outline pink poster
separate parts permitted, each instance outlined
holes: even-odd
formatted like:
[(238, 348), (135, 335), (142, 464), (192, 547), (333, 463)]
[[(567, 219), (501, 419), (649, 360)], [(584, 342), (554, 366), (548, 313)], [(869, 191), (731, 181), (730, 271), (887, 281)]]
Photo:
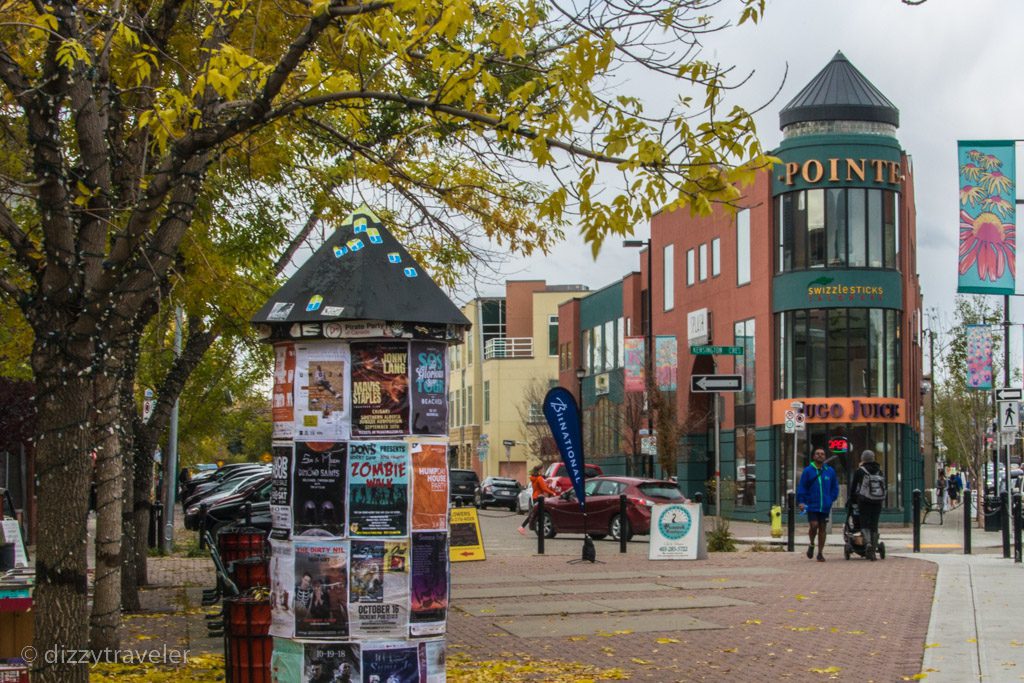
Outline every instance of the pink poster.
[(659, 391), (676, 391), (677, 359), (677, 339), (673, 336), (657, 336), (655, 342), (655, 374)]
[(644, 337), (625, 337), (624, 342), (624, 352), (625, 356), (624, 371), (624, 391), (629, 392), (642, 392), (644, 388), (644, 374), (645, 364)]

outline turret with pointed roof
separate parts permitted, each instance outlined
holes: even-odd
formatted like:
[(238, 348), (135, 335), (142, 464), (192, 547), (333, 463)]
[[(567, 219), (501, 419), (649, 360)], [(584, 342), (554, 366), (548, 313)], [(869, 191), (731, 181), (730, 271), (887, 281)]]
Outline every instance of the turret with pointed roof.
[(783, 131), (795, 124), (816, 121), (857, 121), (887, 124), (895, 128), (899, 126), (899, 112), (895, 105), (852, 65), (840, 51), (780, 112), (780, 127)]

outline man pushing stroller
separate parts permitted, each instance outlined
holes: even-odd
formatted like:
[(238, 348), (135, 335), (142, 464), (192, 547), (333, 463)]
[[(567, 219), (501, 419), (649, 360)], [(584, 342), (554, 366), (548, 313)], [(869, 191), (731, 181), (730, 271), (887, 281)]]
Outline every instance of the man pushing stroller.
[(886, 498), (887, 488), (884, 476), (876, 461), (874, 451), (864, 450), (861, 455), (860, 465), (854, 473), (849, 484), (847, 507), (848, 518), (852, 520), (855, 516), (865, 541), (865, 554), (869, 560), (875, 561), (879, 545), (878, 523), (882, 506)]

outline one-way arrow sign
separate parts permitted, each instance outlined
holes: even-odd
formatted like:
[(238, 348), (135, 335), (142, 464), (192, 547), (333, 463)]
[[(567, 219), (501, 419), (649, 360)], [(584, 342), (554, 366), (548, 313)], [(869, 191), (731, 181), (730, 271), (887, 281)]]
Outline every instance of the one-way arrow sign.
[(742, 375), (691, 375), (690, 393), (736, 392), (743, 391), (743, 379)]
[(1000, 387), (994, 389), (997, 402), (998, 401), (1007, 401), (1012, 400), (1019, 401), (1024, 399), (1024, 390), (1019, 387)]

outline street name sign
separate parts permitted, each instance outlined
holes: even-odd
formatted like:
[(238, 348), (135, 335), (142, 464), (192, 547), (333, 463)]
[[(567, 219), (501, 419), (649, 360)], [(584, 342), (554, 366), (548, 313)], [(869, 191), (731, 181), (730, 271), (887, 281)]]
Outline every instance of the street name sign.
[(1011, 401), (1009, 400), (1021, 401), (1024, 397), (1024, 389), (1017, 387), (1003, 387), (999, 388), (995, 388), (995, 397), (997, 401)]
[(690, 345), (690, 351), (692, 355), (733, 355), (735, 356), (744, 355), (743, 346), (726, 346), (704, 345)]
[(743, 390), (743, 379), (742, 375), (720, 375), (713, 374), (709, 375), (691, 375), (690, 393), (733, 392), (738, 392)]

